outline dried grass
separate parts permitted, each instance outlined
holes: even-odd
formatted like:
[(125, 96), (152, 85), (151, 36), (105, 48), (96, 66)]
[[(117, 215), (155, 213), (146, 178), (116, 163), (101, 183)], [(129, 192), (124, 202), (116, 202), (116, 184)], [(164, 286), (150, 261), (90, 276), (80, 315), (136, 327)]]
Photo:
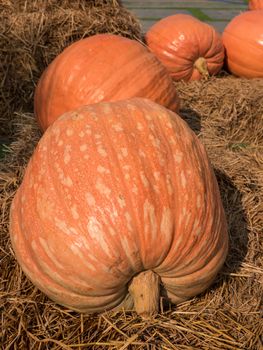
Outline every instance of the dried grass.
[(248, 81), (227, 77), (221, 77), (202, 82), (184, 83), (177, 83), (177, 88), (182, 99), (181, 114), (195, 131), (206, 146), (217, 176), (229, 226), (230, 240), (230, 250), (224, 267), (213, 286), (203, 294), (176, 307), (168, 304), (163, 299), (161, 315), (151, 321), (143, 321), (133, 312), (122, 312), (91, 316), (81, 315), (56, 305), (35, 288), (22, 272), (17, 264), (10, 244), (8, 230), (8, 219), (10, 202), (23, 176), (23, 171), (34, 148), (41, 135), (32, 115), (17, 115), (16, 120), (16, 141), (11, 144), (6, 158), (0, 168), (0, 204), (1, 208), (0, 225), (1, 322), (0, 335), (3, 349), (53, 349), (105, 349), (194, 350), (260, 350), (263, 346), (262, 298), (263, 294), (263, 263), (262, 259), (263, 245), (263, 151), (263, 92), (261, 80)]
[(85, 10), (92, 7), (107, 6), (122, 6), (122, 1), (118, 0), (73, 0), (75, 1), (69, 0), (1, 0), (0, 6), (0, 10), (8, 10), (13, 12), (15, 11), (28, 13), (29, 12), (49, 11), (52, 12), (58, 8), (65, 8), (78, 9)]
[(74, 1), (66, 0), (57, 1), (53, 0), (28, 1), (24, 0), (2, 0), (0, 7), (1, 14), (0, 29), (1, 33), (0, 40), (0, 136), (13, 136), (13, 124), (16, 112), (33, 112), (33, 95), (36, 84), (41, 74), (50, 62), (71, 43), (79, 39), (100, 33), (111, 33), (140, 40), (142, 36), (141, 26), (137, 18), (115, 0)]

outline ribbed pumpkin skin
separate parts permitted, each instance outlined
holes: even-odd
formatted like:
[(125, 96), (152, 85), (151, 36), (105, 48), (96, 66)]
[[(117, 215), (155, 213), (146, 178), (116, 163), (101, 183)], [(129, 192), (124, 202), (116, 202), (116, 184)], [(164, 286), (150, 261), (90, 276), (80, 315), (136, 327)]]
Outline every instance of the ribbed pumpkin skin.
[(159, 59), (166, 67), (174, 80), (199, 80), (201, 76), (200, 72), (195, 68), (194, 64), (198, 58), (203, 57), (207, 64), (207, 68), (210, 75), (217, 74), (222, 67), (224, 60), (224, 49), (220, 35), (215, 30), (212, 26), (200, 21), (192, 16), (181, 14), (176, 14), (165, 18), (159, 21), (152, 26), (146, 34), (146, 41), (149, 48)]
[(223, 33), (223, 41), (226, 51), (226, 60), (229, 71), (236, 76), (248, 78), (258, 78), (263, 77), (263, 10), (258, 10), (256, 11), (247, 11), (233, 18), (229, 24), (228, 24)]
[(110, 34), (98, 34), (76, 42), (64, 50), (47, 68), (38, 82), (34, 97), (35, 114), (43, 131), (62, 114), (86, 104), (96, 103), (102, 101), (113, 101), (136, 97), (143, 97), (148, 98), (174, 111), (178, 110), (179, 102), (175, 87), (167, 71), (150, 51), (137, 41)]
[(79, 311), (91, 313), (122, 307), (128, 308), (133, 305), (126, 287), (133, 277), (142, 271), (150, 269), (159, 274), (172, 302), (178, 303), (205, 290), (212, 282), (223, 263), (227, 252), (228, 240), (225, 218), (215, 177), (203, 146), (184, 121), (174, 113), (146, 99), (135, 98), (130, 100), (86, 106), (66, 114), (55, 122), (46, 132), (40, 141), (30, 161), (22, 183), (16, 194), (11, 206), (10, 231), (13, 248), (21, 267), (34, 284), (56, 302)]
[(263, 9), (263, 0), (250, 0), (249, 3), (249, 9), (252, 10), (256, 10)]

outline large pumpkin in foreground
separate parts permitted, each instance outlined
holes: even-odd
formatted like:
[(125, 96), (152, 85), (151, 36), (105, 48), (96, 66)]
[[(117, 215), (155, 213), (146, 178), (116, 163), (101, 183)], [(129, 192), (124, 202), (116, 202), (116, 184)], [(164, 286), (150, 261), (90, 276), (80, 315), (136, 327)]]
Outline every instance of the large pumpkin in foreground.
[(150, 51), (142, 44), (134, 40), (111, 34), (98, 34), (75, 42), (63, 51), (47, 68), (39, 80), (35, 93), (35, 114), (43, 131), (56, 119), (62, 114), (83, 105), (96, 103), (102, 101), (114, 101), (134, 97), (143, 97), (148, 98), (174, 111), (178, 110), (178, 98), (175, 87), (166, 69)]
[(249, 9), (252, 10), (256, 10), (263, 9), (263, 0), (250, 0), (249, 3)]
[(112, 103), (103, 103), (82, 107), (59, 118), (46, 132), (40, 141), (29, 163), (21, 186), (16, 194), (11, 206), (10, 233), (14, 250), (21, 267), (34, 284), (55, 301), (72, 309), (89, 313), (121, 308), (132, 308), (134, 303), (138, 312), (146, 316), (158, 309), (160, 282), (165, 293), (172, 302), (179, 303), (205, 290), (213, 281), (225, 259), (228, 245), (226, 222), (216, 179), (203, 146), (188, 126), (179, 116), (147, 99), (136, 98)]
[(196, 18), (192, 16), (183, 14), (175, 14), (162, 19), (153, 25), (146, 34), (146, 42), (150, 49), (166, 67), (174, 80), (197, 80), (203, 77), (217, 74), (223, 66), (224, 58), (224, 49), (220, 35), (216, 31), (211, 25), (200, 21)]
[(258, 10), (256, 11), (246, 11), (235, 17), (234, 17), (226, 27), (223, 33), (223, 41), (226, 51), (226, 61), (229, 71), (236, 76), (248, 78), (263, 78), (263, 10)]

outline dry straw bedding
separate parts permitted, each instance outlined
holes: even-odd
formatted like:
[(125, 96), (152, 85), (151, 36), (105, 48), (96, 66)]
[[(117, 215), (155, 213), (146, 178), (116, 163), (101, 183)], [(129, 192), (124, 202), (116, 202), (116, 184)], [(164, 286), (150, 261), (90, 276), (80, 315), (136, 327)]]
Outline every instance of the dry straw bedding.
[(103, 315), (81, 315), (56, 305), (35, 288), (22, 272), (16, 262), (10, 243), (8, 231), (9, 206), (15, 192), (21, 181), (25, 167), (41, 135), (32, 114), (21, 114), (16, 116), (15, 136), (16, 140), (11, 144), (6, 158), (0, 167), (0, 184), (1, 226), (0, 230), (1, 318), (0, 338), (3, 349), (152, 349), (184, 349), (257, 350), (262, 349), (263, 324), (262, 319), (263, 263), (262, 259), (263, 205), (263, 80), (243, 80), (227, 76), (223, 76), (206, 81), (189, 83), (176, 83), (182, 102), (181, 115), (195, 131), (205, 145), (217, 176), (229, 226), (230, 248), (226, 263), (212, 287), (201, 295), (176, 307), (163, 300), (160, 314), (155, 320), (144, 322), (132, 312), (107, 313)]
[(9, 241), (8, 222), (10, 203), (22, 179), (25, 167), (41, 135), (32, 113), (34, 87), (43, 69), (66, 46), (76, 39), (97, 33), (108, 32), (141, 39), (141, 28), (138, 20), (115, 0), (37, 0), (33, 1), (17, 0), (1, 0), (0, 5), (1, 16), (0, 29), (0, 83), (0, 135), (11, 135), (13, 140), (4, 159), (0, 165), (0, 313), (0, 344), (4, 350), (13, 349), (123, 349), (177, 349), (260, 350), (263, 346), (262, 300), (263, 270), (262, 251), (263, 213), (263, 80), (243, 80), (227, 76), (223, 76), (200, 82), (187, 83), (176, 83), (182, 102), (181, 115), (195, 131), (205, 145), (217, 176), (229, 226), (230, 248), (226, 263), (212, 287), (201, 295), (177, 307), (170, 305), (163, 299), (160, 315), (152, 321), (144, 322), (132, 312), (109, 313), (92, 316), (78, 314), (53, 303), (31, 284), (17, 264)]

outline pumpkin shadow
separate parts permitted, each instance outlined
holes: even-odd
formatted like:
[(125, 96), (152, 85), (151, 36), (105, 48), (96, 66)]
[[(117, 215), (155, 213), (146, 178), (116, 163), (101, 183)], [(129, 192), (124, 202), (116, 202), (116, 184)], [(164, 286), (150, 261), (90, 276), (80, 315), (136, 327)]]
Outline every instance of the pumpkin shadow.
[(192, 109), (188, 107), (182, 107), (181, 109), (180, 107), (179, 115), (188, 125), (197, 135), (201, 130), (201, 115)]
[(226, 216), (228, 226), (229, 240), (229, 249), (227, 257), (224, 265), (221, 272), (221, 276), (224, 276), (224, 280), (229, 279), (229, 274), (238, 272), (243, 262), (248, 251), (248, 220), (247, 215), (243, 207), (242, 200), (242, 194), (236, 187), (230, 178), (224, 173), (221, 170), (214, 168), (215, 173), (219, 187), (222, 201)]

